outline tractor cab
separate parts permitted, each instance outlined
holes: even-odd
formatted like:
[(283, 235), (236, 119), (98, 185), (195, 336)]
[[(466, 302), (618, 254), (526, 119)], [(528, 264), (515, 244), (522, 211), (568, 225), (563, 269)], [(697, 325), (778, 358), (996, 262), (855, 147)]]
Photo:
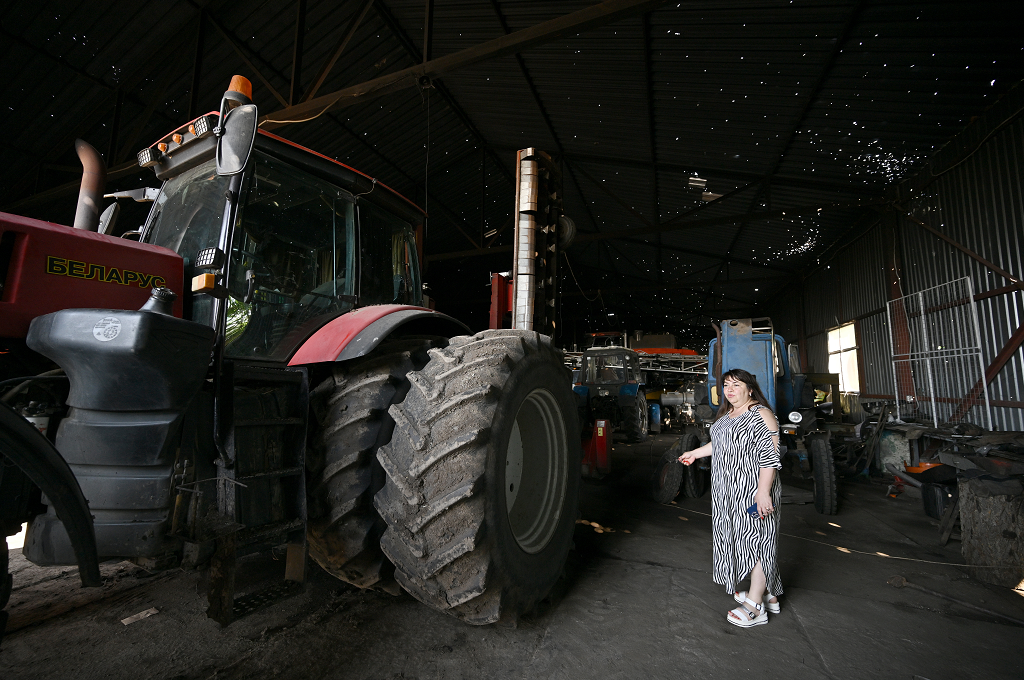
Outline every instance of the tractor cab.
[[(417, 235), (425, 213), (388, 187), (339, 163), (263, 131), (255, 135), (251, 157), (236, 175), (218, 173), (216, 137), (211, 133), (188, 135), (196, 128), (195, 121), (154, 146), (167, 148), (155, 164), (157, 177), (163, 180), (139, 239), (174, 251), (183, 258), (184, 276), (196, 295), (185, 295), (184, 318), (223, 329), (225, 357), (286, 362), (306, 339), (326, 322), (358, 307), (383, 304), (420, 305), (422, 301)], [(203, 123), (198, 130), (212, 129), (212, 123)]]

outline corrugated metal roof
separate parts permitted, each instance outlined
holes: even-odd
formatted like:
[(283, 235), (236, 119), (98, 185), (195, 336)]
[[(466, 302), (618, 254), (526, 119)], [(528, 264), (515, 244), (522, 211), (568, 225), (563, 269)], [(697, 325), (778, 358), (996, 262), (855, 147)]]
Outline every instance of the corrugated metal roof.
[[(563, 313), (579, 325), (675, 330), (730, 310), (748, 313), (782, 290), (787, 272), (803, 272), (864, 217), (865, 207), (828, 208), (795, 216), (731, 219), (749, 213), (790, 210), (878, 197), (888, 183), (911, 172), (1024, 75), (1024, 39), (1014, 22), (1016, 2), (929, 2), (735, 1), (707, 4), (679, 3), (530, 49), (521, 55), (488, 61), (444, 77), (439, 90), (405, 90), (277, 132), (374, 175), (431, 211), (427, 253), (468, 250), (510, 219), (514, 149), (532, 145), (558, 155), (566, 172), (565, 205), (582, 232), (645, 228), (700, 208), (684, 219), (705, 225), (580, 244), (569, 252), (583, 290), (604, 289), (600, 297), (566, 294)], [(295, 0), (265, 0), (254, 5), (202, 0), (134, 2), (104, 3), (8, 3), (2, 18), (0, 124), (8, 133), (0, 143), (0, 207), (67, 223), (73, 210), (73, 193), (32, 205), (23, 199), (78, 178), (73, 138), (90, 140), (115, 166), (187, 118), (200, 8), (207, 16), (198, 93), (199, 111), (214, 108), (230, 75), (241, 72), (253, 81), (255, 102), (267, 113), (282, 105), (238, 54), (239, 49), (279, 94), (289, 96), (296, 9)], [(320, 90), (320, 95), (413, 65), (422, 53), (423, 0), (377, 0)], [(512, 32), (590, 6), (591, 0), (436, 0), (433, 56), (453, 53), (505, 34), (496, 6)], [(486, 272), (509, 269), (512, 257), (507, 252), (430, 267), (428, 276), (442, 305), (478, 323), (486, 306)], [(365, 2), (308, 0), (301, 85), (307, 87)], [(708, 206), (687, 180), (692, 174), (705, 177), (711, 192), (725, 195), (767, 175), (773, 178)], [(123, 98), (115, 149), (111, 149), (115, 104)], [(153, 179), (138, 174), (117, 181), (133, 187)], [(496, 246), (510, 243), (510, 227), (493, 240)], [(563, 290), (579, 293), (570, 276)]]

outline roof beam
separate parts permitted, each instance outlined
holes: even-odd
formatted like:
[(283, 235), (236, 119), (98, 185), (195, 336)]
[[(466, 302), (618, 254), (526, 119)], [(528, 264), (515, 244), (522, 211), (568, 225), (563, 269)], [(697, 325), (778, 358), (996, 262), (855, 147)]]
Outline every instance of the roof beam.
[(341, 38), (330, 55), (325, 61), (307, 92), (302, 97), (300, 101), (304, 102), (313, 98), (319, 90), (342, 54), (354, 36), (356, 31), (367, 13), (374, 4), (374, 0), (367, 0), (361, 12), (354, 14), (347, 30)]
[[(275, 88), (263, 74), (253, 61), (247, 51), (210, 12), (207, 12), (207, 19), (217, 30), (251, 72), (255, 74), (267, 89), (272, 96), (276, 99), (284, 106), (288, 105), (287, 99)], [(189, 0), (190, 4), (201, 11), (201, 7), (191, 0)]]
[(583, 243), (600, 240), (628, 238), (651, 233), (720, 226), (757, 221), (775, 219), (788, 216), (799, 216), (816, 213), (826, 209), (846, 209), (881, 205), (883, 201), (872, 202), (819, 203), (788, 208), (784, 210), (769, 210), (757, 212), (750, 211), (745, 213), (660, 225), (640, 227), (631, 227), (596, 233), (578, 234), (574, 243)]
[[(603, 192), (613, 199), (617, 203), (632, 214), (651, 230), (658, 230), (659, 227), (646, 218), (643, 214), (638, 211), (621, 198), (604, 183), (599, 181), (581, 167), (577, 166), (577, 170), (586, 178)], [(589, 237), (595, 234), (588, 234)]]
[[(685, 229), (694, 229), (729, 225), (739, 223), (773, 219), (789, 216), (798, 216), (816, 213), (821, 210), (832, 208), (843, 209), (881, 205), (882, 201), (871, 203), (850, 203), (816, 204), (778, 210), (744, 213), (660, 226), (631, 227), (596, 233), (579, 233), (571, 247), (593, 242), (614, 239), (636, 241), (635, 236), (662, 231), (675, 231)], [(481, 249), (434, 254), (427, 257), (428, 261), (490, 255), (500, 252), (508, 252), (512, 250), (512, 245)], [(773, 268), (769, 266), (751, 261), (743, 261), (713, 253), (703, 253), (702, 256), (714, 258), (727, 262), (738, 262), (760, 267)], [(696, 251), (689, 251), (693, 254), (701, 254)], [(657, 244), (648, 244), (655, 248)]]
[[(771, 264), (727, 256), (715, 253), (671, 245), (661, 245), (665, 251), (678, 253), (711, 259), (723, 263), (754, 267), (771, 271), (776, 271), (791, 276), (796, 273), (792, 269)], [(653, 248), (658, 246), (647, 241), (637, 239), (623, 238), (625, 242)]]
[[(661, 215), (660, 194), (656, 137), (654, 101), (653, 64), (650, 12), (644, 14), (642, 18), (646, 95), (647, 113), (647, 122), (651, 162), (651, 179), (653, 204), (652, 209), (656, 224), (661, 224)], [(660, 231), (657, 236), (658, 247), (656, 255), (656, 269), (659, 281), (663, 280), (663, 268), (661, 242), (661, 236)]]
[[(772, 185), (796, 187), (868, 197), (882, 196), (883, 188), (875, 190), (865, 187), (814, 178), (806, 178), (787, 176), (772, 176)], [(680, 174), (688, 174), (699, 172), (702, 177), (723, 179), (749, 183), (761, 183), (767, 176), (763, 174), (702, 166), (698, 169), (697, 164), (689, 165), (659, 161), (654, 168), (661, 172), (674, 172)], [(570, 161), (602, 164), (641, 169), (649, 169), (652, 162), (645, 160), (568, 152), (563, 156)], [(497, 149), (512, 149), (497, 144)]]
[(803, 108), (791, 129), (772, 167), (766, 175), (771, 178), (779, 169), (786, 156), (789, 152), (796, 137), (803, 126), (822, 89), (851, 33), (866, 5), (866, 0), (860, 0), (851, 12), (839, 34), (831, 52), (823, 64), (818, 77), (810, 92)]
[[(598, 294), (654, 292), (674, 290), (684, 290), (699, 293), (705, 293), (704, 288), (697, 287), (701, 282), (681, 282), (670, 282), (656, 283), (645, 285), (606, 287), (595, 287), (560, 293), (564, 297), (586, 297)], [(724, 300), (735, 302), (749, 306), (754, 306), (755, 301), (738, 299), (725, 295), (717, 296)], [(602, 268), (584, 263), (577, 263), (581, 267), (587, 269), (597, 269), (601, 271), (607, 271)], [(767, 278), (767, 280), (784, 279), (789, 280), (789, 277), (776, 276)], [(736, 280), (719, 282), (719, 284), (726, 284), (741, 280)]]
[[(484, 137), (444, 84), (440, 82), (435, 82), (431, 84), (448, 106), (464, 125), (469, 133), (490, 154), (496, 165), (509, 182), (513, 182), (512, 173), (490, 143)], [(411, 60), (416, 64), (421, 64), (423, 60), (421, 51), (416, 46), (405, 32), (382, 0), (373, 0), (375, 11), (401, 45)]]
[[(794, 270), (776, 265), (733, 257), (723, 257), (721, 254), (676, 246), (665, 245), (661, 246), (665, 251), (674, 252), (710, 259), (714, 261), (753, 267), (792, 275), (796, 273)], [(425, 256), (428, 262), (455, 259), (503, 254), (513, 251), (512, 244), (480, 249), (437, 253)], [(618, 237), (622, 241), (656, 249), (657, 244), (639, 239), (624, 237)], [(585, 234), (580, 234), (577, 236), (577, 240)], [(587, 246), (594, 241), (588, 241)], [(575, 243), (569, 247), (576, 247)]]
[[(542, 100), (538, 90), (521, 53), (517, 52), (515, 56), (521, 72), (528, 86), (541, 115), (557, 148), (560, 159), (564, 158), (564, 148), (550, 116)], [(595, 230), (598, 228), (577, 177), (567, 163), (565, 167), (577, 193), (581, 196)], [(506, 35), (512, 34), (511, 30), (497, 0), (491, 0), (492, 7)], [(564, 173), (562, 192), (564, 197)]]
[(553, 41), (570, 33), (576, 33), (601, 26), (663, 5), (668, 0), (606, 0), (600, 3), (493, 40), (328, 94), (288, 107), (262, 118), (261, 124), (267, 130), (295, 122), (309, 120), (330, 110), (359, 104), (395, 91), (418, 86), (449, 73), (486, 61), (506, 56)]
[[(538, 90), (521, 54), (517, 52), (514, 56), (542, 117), (555, 144), (559, 153), (563, 153), (563, 147), (549, 115), (542, 101)], [(506, 35), (513, 34), (511, 30), (497, 0), (490, 0), (493, 9), (499, 22)]]
[(294, 29), (293, 52), (289, 92), (289, 104), (294, 104), (299, 102), (302, 92), (301, 86), (304, 46), (307, 0), (296, 0), (296, 17)]

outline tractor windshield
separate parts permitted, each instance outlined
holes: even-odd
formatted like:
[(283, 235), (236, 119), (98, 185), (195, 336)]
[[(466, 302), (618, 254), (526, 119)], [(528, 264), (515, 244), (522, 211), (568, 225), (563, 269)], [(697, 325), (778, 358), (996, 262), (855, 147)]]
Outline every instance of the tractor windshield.
[(146, 242), (165, 247), (176, 252), (183, 257), (186, 281), (193, 275), (192, 264), (198, 252), (217, 245), (221, 227), (229, 178), (216, 175), (215, 164), (212, 160), (166, 181), (163, 185), (152, 209), (148, 230), (145, 236)]
[(297, 346), (329, 319), (354, 307), (355, 205), (351, 194), (278, 160), (259, 154), (250, 173), (240, 220), (234, 231), (227, 287), (230, 295), (225, 330), (227, 356), (286, 360)]

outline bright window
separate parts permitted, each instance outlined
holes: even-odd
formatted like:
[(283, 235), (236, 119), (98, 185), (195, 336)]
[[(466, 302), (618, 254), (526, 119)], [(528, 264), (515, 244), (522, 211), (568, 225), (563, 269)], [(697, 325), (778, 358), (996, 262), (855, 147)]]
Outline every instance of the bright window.
[(828, 371), (839, 375), (840, 391), (845, 392), (860, 392), (855, 324), (852, 322), (828, 331), (827, 341), (829, 357), (828, 366)]

